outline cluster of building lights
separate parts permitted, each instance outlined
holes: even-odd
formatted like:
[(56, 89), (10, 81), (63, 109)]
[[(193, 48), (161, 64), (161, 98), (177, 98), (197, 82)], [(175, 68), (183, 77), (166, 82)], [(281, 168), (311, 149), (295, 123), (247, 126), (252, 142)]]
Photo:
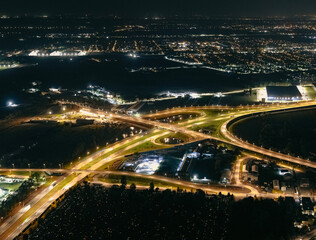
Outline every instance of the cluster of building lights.
[(200, 94), (193, 92), (188, 92), (178, 93), (174, 93), (169, 91), (165, 94), (169, 97), (181, 97), (190, 96), (190, 98), (197, 99), (195, 98), (200, 98)]
[(7, 103), (7, 107), (12, 108), (19, 106), (12, 101), (8, 101)]
[(159, 156), (155, 155), (152, 155), (148, 156), (143, 159), (137, 161), (136, 163), (137, 165), (134, 172), (148, 175), (153, 175), (158, 169), (160, 165), (160, 164), (163, 160), (163, 158)]
[(67, 57), (72, 56), (70, 57), (81, 56), (85, 56), (87, 53), (84, 51), (67, 52), (55, 51), (54, 51), (50, 53), (46, 53), (42, 52), (39, 50), (34, 50), (29, 53), (29, 56), (38, 57)]

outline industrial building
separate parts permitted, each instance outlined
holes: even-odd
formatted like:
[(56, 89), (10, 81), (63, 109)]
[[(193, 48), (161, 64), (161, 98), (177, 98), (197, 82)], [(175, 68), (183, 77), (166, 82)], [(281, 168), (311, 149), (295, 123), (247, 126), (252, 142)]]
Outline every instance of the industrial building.
[(304, 100), (305, 97), (306, 99), (304, 88), (300, 86), (267, 86), (264, 88), (260, 88), (262, 89), (258, 90), (257, 95), (258, 101), (265, 102), (284, 102), (299, 101)]
[(298, 86), (268, 86), (266, 87), (267, 93), (267, 100), (270, 101), (297, 101), (302, 100), (302, 96), (300, 92), (297, 87)]

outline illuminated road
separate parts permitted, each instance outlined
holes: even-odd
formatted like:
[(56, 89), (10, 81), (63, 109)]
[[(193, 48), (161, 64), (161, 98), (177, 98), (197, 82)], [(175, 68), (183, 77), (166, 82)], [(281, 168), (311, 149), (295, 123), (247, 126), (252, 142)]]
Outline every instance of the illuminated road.
[[(253, 196), (257, 194), (257, 191), (252, 189), (248, 186), (220, 185), (215, 185), (199, 184), (187, 181), (179, 180), (174, 178), (170, 178), (158, 175), (146, 175), (140, 174), (133, 172), (115, 171), (105, 170), (94, 170), (86, 169), (88, 170), (80, 169), (31, 169), (31, 171), (43, 171), (41, 172), (48, 171), (53, 172), (76, 173), (74, 172), (82, 173), (81, 176), (84, 172), (87, 175), (92, 173), (97, 174), (103, 174), (122, 175), (141, 178), (151, 180), (167, 183), (174, 185), (181, 186), (190, 189), (201, 189), (207, 192), (218, 193), (220, 192), (224, 194), (232, 193), (235, 195), (245, 197), (243, 196), (248, 196), (252, 195)], [(12, 171), (22, 171), (26, 169), (15, 169)], [(9, 169), (0, 169), (0, 171), (7, 170)]]
[[(191, 136), (195, 140), (211, 139), (236, 146), (266, 156), (301, 165), (313, 168), (316, 168), (316, 163), (314, 163), (304, 159), (276, 152), (256, 146), (241, 140), (231, 134), (227, 128), (228, 124), (234, 119), (241, 116), (246, 116), (250, 113), (257, 113), (273, 111), (278, 111), (283, 112), (284, 110), (291, 111), (297, 111), (304, 107), (315, 106), (315, 101), (310, 101), (308, 102), (303, 102), (287, 104), (279, 104), (264, 106), (260, 105), (248, 106), (239, 106), (234, 108), (226, 106), (209, 106), (197, 107), (175, 108), (144, 116), (145, 117), (157, 117), (168, 114), (169, 115), (189, 112), (208, 109), (236, 109), (244, 111), (243, 113), (232, 113), (232, 118), (226, 121), (220, 128), (221, 133), (225, 138), (216, 137), (194, 131), (187, 129), (190, 125), (186, 126), (173, 124), (162, 123), (142, 118), (136, 118), (131, 116), (115, 114), (111, 114), (112, 118), (117, 120), (131, 122), (136, 122), (145, 124), (175, 132), (179, 132)], [(105, 112), (89, 108), (85, 108), (82, 110), (89, 114), (96, 116), (105, 114)]]
[[(12, 227), (22, 216), (27, 211), (29, 206), (33, 206), (39, 202), (39, 200), (43, 198), (43, 197), (52, 189), (48, 187), (42, 191), (37, 195), (29, 202), (28, 202), (26, 206), (21, 209), (15, 214), (13, 216), (9, 216), (3, 224), (1, 224), (0, 229), (0, 234), (1, 232), (0, 239), (10, 239), (6, 233), (7, 229), (13, 228)], [(14, 232), (18, 234), (24, 229), (22, 227), (22, 229), (18, 226), (14, 227), (12, 234)], [(63, 178), (61, 178), (55, 183), (57, 184), (61, 182)], [(36, 213), (35, 212), (35, 217), (39, 216)]]
[(251, 157), (245, 156), (247, 157), (244, 157), (237, 159), (236, 163), (234, 167), (232, 175), (234, 180), (235, 180), (235, 185), (238, 186), (242, 186), (250, 190), (251, 195), (256, 195), (256, 196), (260, 195), (259, 191), (254, 187), (249, 184), (242, 183), (241, 181), (242, 173), (242, 169), (241, 171), (243, 161), (244, 161), (250, 158)]
[[(195, 133), (192, 131), (185, 128), (193, 125), (189, 125), (184, 127), (178, 127), (174, 125), (170, 126), (169, 129), (175, 131), (184, 133), (194, 137), (197, 139), (205, 139), (209, 138), (212, 139), (239, 147), (257, 153), (270, 157), (297, 164), (302, 165), (307, 167), (316, 168), (316, 163), (301, 158), (288, 155), (277, 152), (272, 151), (267, 149), (256, 146), (256, 145), (245, 142), (233, 135), (228, 131), (227, 127), (231, 121), (238, 117), (243, 116), (247, 116), (251, 110), (256, 110), (250, 113), (256, 113), (274, 111), (279, 110), (281, 111), (274, 114), (285, 112), (283, 111), (296, 111), (301, 110), (295, 108), (301, 108), (311, 106), (315, 106), (315, 101), (311, 101), (309, 102), (302, 102), (294, 104), (282, 104), (275, 106), (270, 106), (268, 110), (266, 107), (259, 106), (255, 106), (249, 107), (249, 110), (242, 114), (238, 114), (234, 113), (232, 118), (228, 120), (222, 125), (220, 129), (221, 133), (226, 139), (216, 137), (200, 133)], [(218, 109), (218, 107), (210, 106), (212, 107), (191, 107), (183, 109), (183, 111), (191, 111), (194, 109)], [(169, 114), (175, 113), (179, 114), (181, 111), (179, 108), (174, 110), (169, 110)], [(157, 117), (159, 113), (154, 113), (156, 114), (146, 115), (151, 117), (155, 116)], [(224, 106), (223, 109), (233, 109), (230, 107)], [(237, 109), (245, 109), (245, 106), (241, 106)], [(160, 127), (169, 128), (166, 126), (160, 125)], [(164, 116), (167, 111), (163, 111)], [(146, 123), (150, 124), (149, 122)]]
[[(139, 136), (137, 136), (118, 142), (87, 157), (72, 168), (67, 170), (66, 176), (58, 181), (55, 186), (51, 185), (45, 189), (38, 195), (34, 199), (34, 201), (30, 202), (30, 209), (22, 209), (12, 216), (4, 221), (0, 226), (0, 239), (13, 239), (34, 220), (42, 214), (52, 203), (69, 189), (75, 185), (93, 171), (94, 171), (101, 167), (105, 164), (114, 160), (119, 157), (123, 157), (125, 152), (141, 144), (151, 140), (153, 138), (157, 138), (162, 136), (166, 133), (162, 133), (143, 139)], [(50, 171), (50, 169), (27, 169), (27, 171)], [(111, 155), (108, 157), (97, 159), (106, 154), (110, 154)], [(73, 172), (77, 172), (80, 174), (70, 174)], [(63, 169), (55, 169), (55, 171), (61, 170)], [(121, 149), (122, 146), (127, 145)], [(137, 141), (134, 144), (133, 141)], [(79, 171), (74, 171), (76, 169)], [(83, 171), (85, 169), (88, 171)], [(99, 161), (94, 162), (95, 160)]]
[[(177, 124), (172, 124), (162, 123), (142, 118), (137, 118), (130, 116), (111, 113), (110, 117), (115, 120), (139, 124), (140, 123), (158, 128), (153, 132), (153, 136), (135, 136), (116, 143), (87, 157), (76, 165), (69, 169), (14, 169), (14, 171), (47, 171), (66, 172), (65, 178), (61, 178), (54, 186), (52, 185), (36, 196), (30, 204), (30, 209), (24, 208), (1, 224), (0, 229), (0, 239), (12, 239), (16, 236), (35, 219), (43, 213), (47, 207), (67, 190), (76, 184), (91, 173), (103, 173), (125, 175), (144, 178), (163, 182), (188, 188), (198, 188), (209, 193), (216, 193), (221, 192), (225, 194), (229, 192), (238, 197), (243, 197), (252, 195), (275, 198), (279, 196), (290, 196), (297, 197), (297, 195), (260, 193), (254, 188), (244, 185), (237, 179), (237, 186), (223, 186), (201, 185), (190, 182), (154, 175), (146, 176), (130, 172), (104, 171), (98, 169), (107, 163), (125, 155), (129, 151), (138, 146), (146, 142), (151, 141), (166, 134), (166, 130), (174, 132), (180, 132), (189, 136), (194, 140), (212, 139), (229, 144), (267, 156), (310, 167), (316, 169), (316, 164), (303, 159), (294, 157), (264, 149), (245, 142), (235, 137), (228, 131), (227, 126), (230, 121), (242, 114), (235, 116), (236, 112), (231, 114), (231, 119), (225, 122), (221, 127), (221, 132), (226, 139), (219, 138), (187, 129), (186, 123)], [(304, 102), (302, 103), (265, 106), (258, 105), (254, 106), (239, 106), (234, 108), (226, 106), (215, 106), (176, 108), (146, 116), (146, 118), (156, 116), (158, 117), (164, 114), (176, 114), (190, 112), (196, 112), (197, 110), (220, 109), (244, 111), (244, 115), (250, 112), (263, 112), (280, 109), (291, 108), (315, 105), (315, 102)], [(83, 106), (82, 110), (87, 116), (96, 117), (105, 117), (107, 113), (103, 111), (91, 109)], [(203, 120), (203, 116), (195, 120), (196, 121)], [(237, 166), (239, 170), (241, 162), (237, 162)], [(189, 120), (190, 125), (194, 124), (193, 120)], [(8, 169), (0, 169), (0, 171), (8, 171)], [(237, 170), (235, 174), (240, 175)]]
[(253, 152), (262, 154), (263, 155), (271, 157), (285, 161), (293, 163), (312, 168), (316, 168), (316, 163), (300, 158), (288, 155), (270, 150), (260, 147), (257, 146), (253, 144), (248, 143), (238, 138), (229, 132), (227, 128), (227, 124), (230, 122), (228, 121), (223, 124), (221, 128), (221, 132), (226, 138), (230, 140), (231, 144), (247, 150), (253, 151)]
[[(242, 115), (238, 115), (228, 120), (222, 125), (220, 129), (222, 134), (227, 140), (220, 138), (201, 133), (196, 132), (191, 130), (189, 130), (185, 127), (181, 127), (177, 125), (166, 124), (160, 123), (155, 125), (172, 131), (181, 132), (197, 139), (212, 139), (239, 147), (243, 149), (249, 150), (267, 156), (297, 164), (313, 168), (316, 168), (316, 163), (300, 158), (276, 152), (256, 146), (241, 140), (234, 136), (228, 131), (227, 127), (230, 121), (237, 117), (242, 116)], [(305, 107), (305, 104), (296, 104), (298, 105), (290, 106), (289, 108)], [(309, 105), (308, 103), (307, 106), (313, 105), (314, 107), (315, 103), (313, 102)], [(149, 123), (153, 121), (146, 120), (147, 124), (151, 124)], [(269, 109), (273, 111), (277, 109)], [(290, 110), (293, 111), (298, 111), (296, 110)], [(265, 108), (265, 113), (267, 110)], [(246, 112), (244, 115), (247, 115)], [(261, 112), (260, 110), (257, 112)]]
[[(233, 185), (215, 185), (199, 184), (187, 181), (184, 181), (173, 178), (170, 178), (158, 175), (144, 175), (133, 172), (102, 170), (78, 169), (31, 169), (31, 171), (47, 171), (56, 172), (73, 173), (77, 172), (80, 173), (84, 173), (87, 175), (91, 173), (96, 174), (101, 174), (124, 175), (133, 177), (137, 177), (145, 179), (168, 183), (175, 185), (181, 186), (186, 188), (201, 189), (204, 191), (209, 192), (217, 193), (221, 192), (226, 194), (228, 193), (232, 193), (236, 196), (242, 197), (249, 196), (259, 196), (269, 198), (276, 198), (280, 196), (291, 196), (296, 198), (299, 196), (296, 194), (288, 194), (266, 193), (259, 193), (257, 189), (248, 185), (243, 185), (239, 180), (239, 184)], [(25, 171), (29, 169), (14, 169), (14, 171)], [(240, 162), (250, 157), (244, 157), (239, 159)], [(9, 169), (0, 169), (0, 171), (6, 171)], [(240, 180), (240, 172), (238, 173), (235, 172), (239, 177)], [(312, 196), (310, 195), (300, 195), (303, 196)], [(117, 158), (121, 158), (118, 155)]]

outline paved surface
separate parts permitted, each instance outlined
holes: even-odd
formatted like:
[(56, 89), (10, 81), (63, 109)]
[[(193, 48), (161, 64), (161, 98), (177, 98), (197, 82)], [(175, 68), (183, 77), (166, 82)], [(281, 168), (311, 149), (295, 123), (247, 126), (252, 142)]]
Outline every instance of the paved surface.
[[(165, 135), (165, 131), (161, 133), (141, 140), (141, 136), (132, 137), (114, 144), (91, 155), (69, 169), (31, 169), (31, 171), (46, 171), (66, 172), (65, 178), (60, 178), (55, 184), (50, 186), (45, 189), (34, 198), (30, 204), (22, 209), (2, 223), (0, 227), (0, 239), (12, 239), (17, 235), (28, 225), (45, 211), (49, 205), (70, 188), (91, 173), (106, 173), (124, 175), (137, 176), (137, 174), (128, 172), (102, 171), (98, 169), (105, 164), (123, 156), (129, 150), (141, 144), (159, 137)], [(313, 168), (316, 168), (316, 164), (303, 159), (271, 151), (245, 142), (235, 137), (228, 131), (227, 126), (231, 119), (225, 122), (221, 128), (221, 132), (225, 139), (211, 136), (190, 130), (183, 124), (169, 124), (157, 122), (142, 118), (137, 118), (125, 115), (115, 114), (110, 114), (113, 119), (122, 121), (146, 124), (162, 130), (166, 130), (176, 132), (180, 132), (190, 136), (195, 140), (211, 139), (230, 144), (245, 149), (271, 157)], [(225, 194), (234, 192), (234, 196), (241, 197), (253, 195), (272, 198), (278, 198), (278, 194), (259, 193), (256, 189), (249, 186), (245, 186), (237, 179), (236, 186), (227, 187), (198, 185), (191, 182), (157, 176), (148, 176), (140, 175), (141, 177), (164, 182), (188, 188), (199, 188), (208, 193), (216, 193), (221, 192)], [(288, 109), (307, 106), (314, 106), (316, 102), (302, 102), (302, 103), (283, 105), (269, 106), (242, 106), (233, 108), (226, 106), (191, 107), (178, 109), (172, 109), (146, 116), (151, 117), (158, 116), (162, 114), (172, 114), (184, 112), (194, 112), (198, 109), (237, 109), (245, 113), (238, 115), (231, 115), (232, 119), (236, 117), (249, 114), (249, 112), (263, 112), (280, 109)], [(107, 114), (104, 111), (96, 110), (86, 107), (81, 108), (86, 114), (90, 114), (94, 116)], [(235, 176), (240, 175), (238, 169), (234, 172)], [(111, 154), (103, 159), (100, 157), (106, 154)], [(21, 171), (30, 171), (30, 169), (21, 169)], [(280, 194), (280, 196), (289, 196), (284, 194)], [(197, 120), (202, 120), (203, 115)], [(241, 162), (237, 163), (240, 167)], [(9, 169), (0, 169), (6, 171)], [(297, 197), (295, 195), (290, 196)]]

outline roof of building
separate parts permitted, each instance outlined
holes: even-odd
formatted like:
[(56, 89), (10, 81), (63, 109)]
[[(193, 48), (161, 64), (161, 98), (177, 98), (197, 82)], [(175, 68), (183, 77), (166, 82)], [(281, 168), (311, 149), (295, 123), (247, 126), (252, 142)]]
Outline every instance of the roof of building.
[(301, 98), (302, 96), (297, 87), (295, 86), (267, 86), (266, 88), (268, 97), (279, 98), (293, 98), (291, 97), (297, 98)]

